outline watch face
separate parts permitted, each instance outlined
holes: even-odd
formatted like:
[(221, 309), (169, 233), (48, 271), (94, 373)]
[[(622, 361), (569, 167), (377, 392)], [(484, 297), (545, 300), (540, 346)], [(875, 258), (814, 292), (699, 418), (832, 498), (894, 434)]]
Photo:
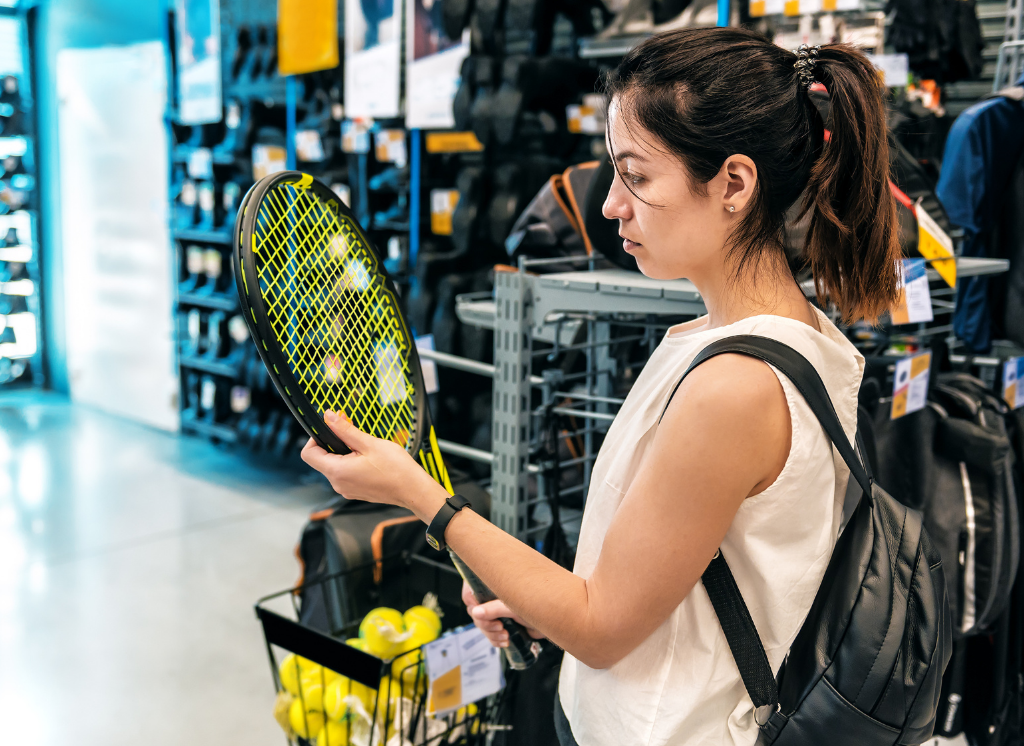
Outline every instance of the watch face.
[(438, 541), (431, 535), (427, 534), (426, 538), (429, 545), (435, 550), (440, 550), (440, 545)]

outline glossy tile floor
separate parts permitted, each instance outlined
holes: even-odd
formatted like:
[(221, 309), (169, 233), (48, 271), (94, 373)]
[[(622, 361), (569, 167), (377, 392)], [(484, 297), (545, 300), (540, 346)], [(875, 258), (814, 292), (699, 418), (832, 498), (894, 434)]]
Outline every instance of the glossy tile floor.
[(192, 438), (174, 436), (69, 403), (58, 395), (16, 392), (0, 395), (0, 743), (22, 746), (163, 746), (173, 744), (233, 744), (282, 746), (285, 738), (271, 716), (272, 682), (260, 629), (251, 608), (258, 597), (292, 585), (299, 571), (291, 552), (309, 510), (330, 497), (323, 483), (300, 484), (294, 472), (276, 471)]

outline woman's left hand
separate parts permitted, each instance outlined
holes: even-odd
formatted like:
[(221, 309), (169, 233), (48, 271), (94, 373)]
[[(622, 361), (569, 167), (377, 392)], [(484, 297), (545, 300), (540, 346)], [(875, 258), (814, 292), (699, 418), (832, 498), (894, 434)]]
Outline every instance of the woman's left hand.
[(326, 477), (335, 491), (349, 499), (398, 505), (412, 508), (408, 498), (440, 489), (444, 491), (411, 456), (406, 450), (396, 443), (378, 438), (360, 430), (343, 414), (326, 411), (323, 418), (331, 429), (352, 451), (346, 455), (332, 454), (323, 449), (311, 438), (301, 452), (304, 461)]

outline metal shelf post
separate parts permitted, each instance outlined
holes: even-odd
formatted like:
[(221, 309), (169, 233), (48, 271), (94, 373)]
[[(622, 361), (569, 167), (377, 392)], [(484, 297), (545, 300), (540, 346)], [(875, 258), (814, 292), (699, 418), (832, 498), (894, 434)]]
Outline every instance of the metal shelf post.
[(530, 285), (525, 273), (500, 271), (495, 273), (495, 319), (494, 352), (495, 369), (493, 393), (493, 448), (491, 521), (510, 534), (525, 540), (528, 521), (527, 495), (530, 418), (531, 355), (532, 347), (530, 334), (531, 302)]

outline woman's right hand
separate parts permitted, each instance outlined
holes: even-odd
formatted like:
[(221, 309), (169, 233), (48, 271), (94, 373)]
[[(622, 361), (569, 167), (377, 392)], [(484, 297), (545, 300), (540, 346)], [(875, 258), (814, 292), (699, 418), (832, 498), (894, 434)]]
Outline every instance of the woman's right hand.
[(496, 600), (481, 604), (477, 600), (468, 584), (464, 580), (462, 592), (462, 598), (474, 623), (495, 647), (504, 648), (509, 645), (509, 636), (500, 620), (504, 618), (510, 618), (522, 625), (533, 639), (544, 639), (543, 635), (535, 630), (526, 626), (524, 622), (509, 610), (503, 602)]

